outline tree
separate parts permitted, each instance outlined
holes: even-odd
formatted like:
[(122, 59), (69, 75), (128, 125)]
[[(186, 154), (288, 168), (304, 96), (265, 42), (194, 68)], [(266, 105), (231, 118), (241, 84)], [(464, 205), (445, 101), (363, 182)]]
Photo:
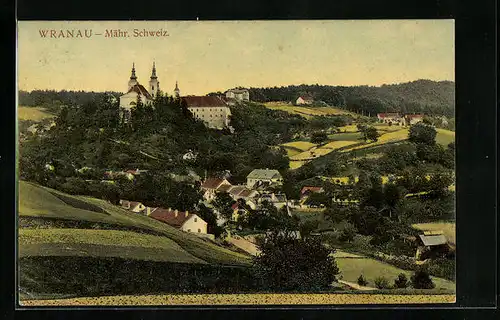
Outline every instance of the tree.
[(254, 258), (253, 268), (257, 278), (263, 288), (270, 289), (276, 291), (301, 291), (310, 290), (315, 291), (328, 289), (335, 278), (339, 271), (334, 259), (331, 255), (331, 251), (323, 246), (319, 240), (314, 238), (299, 239), (277, 233), (273, 233), (265, 238), (260, 245), (261, 254)]
[(226, 219), (227, 220), (231, 220), (234, 211), (232, 207), (236, 201), (234, 201), (232, 197), (226, 192), (217, 192), (215, 198), (212, 203), (214, 207), (215, 207), (222, 217)]
[(399, 277), (395, 279), (394, 283), (394, 287), (397, 288), (406, 288), (408, 285), (408, 280), (405, 274), (403, 273), (401, 273), (397, 276)]
[(377, 277), (374, 282), (377, 288), (380, 289), (386, 289), (390, 288), (389, 282), (385, 277), (381, 276), (379, 277)]
[(314, 132), (311, 137), (311, 142), (316, 144), (320, 144), (327, 140), (328, 138), (327, 134), (326, 133), (321, 131), (316, 131), (318, 132)]
[(346, 224), (346, 225), (343, 229), (339, 237), (339, 240), (343, 242), (349, 242), (353, 241), (357, 231), (355, 227), (351, 224)]
[(413, 288), (418, 289), (433, 289), (435, 286), (426, 268), (422, 267), (418, 269), (417, 269), (411, 277), (411, 280)]
[(202, 203), (200, 204), (199, 204), (197, 209), (196, 212), (206, 223), (207, 221), (207, 232), (210, 234), (214, 234), (215, 237), (220, 237), (220, 235), (224, 232), (223, 228), (217, 225), (217, 217), (216, 215), (211, 208), (207, 207)]
[(362, 274), (358, 277), (357, 281), (358, 285), (362, 286), (366, 286), (368, 283), (368, 282), (364, 277)]
[(429, 145), (435, 145), (435, 140), (437, 133), (436, 129), (432, 126), (420, 122), (410, 127), (409, 136), (409, 141), (416, 143), (421, 143)]
[(301, 237), (302, 238), (306, 238), (310, 236), (311, 232), (317, 229), (319, 222), (318, 220), (309, 220), (299, 224), (299, 230)]
[(365, 140), (378, 141), (378, 137), (380, 136), (376, 128), (369, 126), (371, 127), (367, 127), (363, 133), (365, 137)]

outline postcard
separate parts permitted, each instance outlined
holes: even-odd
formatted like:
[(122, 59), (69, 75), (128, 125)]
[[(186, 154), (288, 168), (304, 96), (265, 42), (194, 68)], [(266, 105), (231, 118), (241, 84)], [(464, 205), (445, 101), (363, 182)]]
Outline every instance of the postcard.
[(197, 306), (326, 305), (454, 303), (456, 299), (455, 266), (455, 137), (454, 20), (264, 20), (260, 21), (18, 21), (17, 85), (18, 89), (18, 242), (17, 277), (19, 305), (23, 307), (52, 306)]

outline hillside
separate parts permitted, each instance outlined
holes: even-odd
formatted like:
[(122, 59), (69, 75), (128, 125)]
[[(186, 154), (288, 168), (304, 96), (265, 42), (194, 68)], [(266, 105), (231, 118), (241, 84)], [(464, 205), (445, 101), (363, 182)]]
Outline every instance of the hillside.
[(294, 85), (283, 87), (261, 88), (250, 88), (250, 96), (252, 100), (259, 102), (283, 101), (294, 102), (298, 96), (305, 94), (312, 95), (316, 101), (322, 101), (330, 105), (354, 112), (374, 115), (383, 112), (422, 113), (430, 115), (444, 115), (453, 118), (455, 110), (455, 83), (451, 81), (416, 80), (407, 83), (384, 85), (378, 87), (372, 86), (348, 86), (308, 85)]
[[(109, 294), (183, 292), (200, 290), (210, 288), (223, 290), (232, 284), (228, 283), (234, 276), (244, 278), (246, 274), (245, 268), (250, 262), (249, 257), (222, 247), (212, 242), (178, 230), (168, 225), (147, 217), (132, 213), (99, 199), (70, 195), (20, 180), (19, 189), (19, 232), (20, 288), (25, 298), (68, 296), (88, 296)], [(198, 283), (193, 284), (189, 282), (182, 284), (174, 281), (175, 277), (186, 276), (191, 277), (194, 272), (200, 278)]]

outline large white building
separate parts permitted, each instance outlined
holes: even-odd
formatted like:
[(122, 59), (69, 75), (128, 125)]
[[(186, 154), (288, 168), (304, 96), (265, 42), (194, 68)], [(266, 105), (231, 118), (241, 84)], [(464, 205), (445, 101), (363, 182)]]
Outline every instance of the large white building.
[(195, 119), (202, 121), (207, 127), (215, 129), (221, 129), (229, 127), (231, 113), (230, 109), (225, 100), (217, 96), (186, 96), (181, 99), (185, 102), (188, 109), (193, 115)]

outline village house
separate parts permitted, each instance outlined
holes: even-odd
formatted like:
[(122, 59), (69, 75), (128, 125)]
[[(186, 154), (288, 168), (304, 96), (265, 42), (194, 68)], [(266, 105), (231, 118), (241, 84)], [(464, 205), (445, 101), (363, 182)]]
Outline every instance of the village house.
[(381, 113), (377, 114), (378, 121), (387, 124), (398, 125), (402, 126), (405, 125), (405, 119), (398, 113)]
[(226, 91), (225, 95), (227, 99), (231, 100), (242, 101), (249, 101), (249, 91), (246, 89), (238, 89), (234, 88), (236, 89), (231, 89), (227, 91)]
[(416, 253), (416, 260), (420, 261), (425, 260), (429, 258), (433, 258), (446, 256), (450, 251), (450, 246), (447, 240), (442, 231), (425, 231), (424, 234), (418, 235), (417, 241), (418, 247)]
[[(288, 211), (288, 204), (287, 199), (285, 194), (266, 193), (268, 194), (263, 194), (257, 199), (258, 205), (261, 205), (266, 201), (270, 203), (274, 206), (279, 210), (285, 207), (286, 207)], [(288, 213), (290, 214), (289, 210)]]
[(227, 104), (222, 98), (215, 96), (186, 96), (181, 98), (185, 103), (188, 109), (196, 120), (202, 121), (208, 128), (219, 129), (229, 128), (231, 113), (230, 109)]
[(309, 105), (313, 103), (314, 101), (313, 97), (309, 95), (302, 95), (297, 98), (295, 102), (296, 105)]
[(147, 207), (141, 203), (140, 202), (125, 200), (120, 200), (120, 206), (125, 209), (136, 213), (146, 214), (147, 212)]
[(404, 124), (407, 125), (412, 125), (423, 121), (423, 115), (421, 114), (409, 114), (404, 117), (405, 121)]
[(273, 169), (272, 170), (265, 168), (267, 169), (254, 169), (247, 177), (247, 188), (251, 189), (255, 189), (261, 187), (266, 187), (281, 186), (283, 183), (283, 179), (281, 175), (278, 171)]
[(227, 186), (227, 188), (231, 187), (231, 184), (225, 179), (218, 178), (212, 177), (213, 178), (208, 178), (201, 184), (201, 188), (203, 192), (203, 197), (206, 201), (210, 202), (215, 198), (216, 192), (220, 192), (225, 188), (221, 189), (218, 189), (222, 186)]
[(170, 208), (166, 209), (162, 208), (155, 208), (150, 211), (148, 216), (156, 220), (163, 222), (180, 230), (186, 232), (202, 235), (207, 235), (207, 223), (195, 213), (190, 213), (187, 211), (182, 211), (174, 210)]
[(301, 189), (300, 194), (300, 200), (303, 201), (307, 199), (312, 193), (320, 193), (324, 192), (324, 191), (323, 187), (313, 186), (305, 186)]

